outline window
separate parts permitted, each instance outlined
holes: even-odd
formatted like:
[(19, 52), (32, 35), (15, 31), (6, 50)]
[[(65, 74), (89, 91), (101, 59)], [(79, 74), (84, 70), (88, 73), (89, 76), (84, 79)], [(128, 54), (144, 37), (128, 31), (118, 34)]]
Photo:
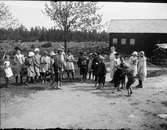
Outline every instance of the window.
[(121, 39), (121, 44), (124, 45), (126, 44), (126, 39), (124, 38)]
[(118, 39), (117, 38), (113, 38), (113, 44), (117, 44), (118, 43)]
[(135, 45), (135, 40), (136, 39), (132, 38), (130, 40), (130, 45)]

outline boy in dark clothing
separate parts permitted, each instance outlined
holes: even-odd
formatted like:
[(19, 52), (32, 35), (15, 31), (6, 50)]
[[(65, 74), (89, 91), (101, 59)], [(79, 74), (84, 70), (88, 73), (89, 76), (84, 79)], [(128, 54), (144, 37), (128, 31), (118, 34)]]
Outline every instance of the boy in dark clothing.
[(116, 66), (116, 70), (113, 77), (114, 85), (115, 89), (116, 87), (118, 91), (120, 91), (120, 84), (123, 86), (121, 88), (124, 88), (125, 84), (125, 77), (126, 75), (123, 69), (124, 65), (125, 65), (123, 57), (120, 57), (120, 65), (118, 66)]
[(132, 69), (128, 66), (124, 64), (122, 68), (123, 68), (123, 70), (126, 74), (128, 80), (126, 84), (126, 88), (128, 92), (128, 96), (130, 96), (132, 94), (132, 90), (131, 86), (135, 81), (135, 77), (133, 76), (134, 70)]
[(77, 64), (78, 62), (78, 66), (80, 69), (80, 73), (82, 76), (82, 81), (85, 81), (86, 79), (87, 74), (88, 70), (88, 65), (89, 59), (86, 55), (86, 53), (81, 53), (81, 56), (79, 58)]
[(95, 78), (95, 87), (97, 87), (97, 85), (98, 79), (96, 78), (98, 78), (97, 73), (99, 61), (99, 55), (95, 53), (94, 56), (94, 60), (93, 58), (92, 65), (93, 75)]
[(97, 69), (97, 77), (99, 86), (96, 88), (99, 89), (104, 88), (105, 83), (106, 71), (106, 67), (104, 61), (105, 58), (101, 56), (99, 58), (99, 63)]
[(61, 89), (59, 87), (63, 86), (62, 85), (62, 75), (61, 77), (62, 71), (62, 65), (59, 65), (61, 64), (57, 61), (56, 57), (55, 60), (52, 66), (52, 68), (54, 72), (54, 77), (53, 81), (51, 85), (53, 86), (55, 82), (57, 83), (56, 88), (57, 89)]

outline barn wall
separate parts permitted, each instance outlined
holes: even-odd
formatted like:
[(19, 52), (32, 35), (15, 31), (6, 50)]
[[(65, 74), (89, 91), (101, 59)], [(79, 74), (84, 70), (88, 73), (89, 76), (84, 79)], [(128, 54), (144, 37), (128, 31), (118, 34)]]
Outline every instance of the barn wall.
[[(152, 52), (154, 48), (155, 44), (160, 43), (162, 43), (167, 42), (167, 33), (110, 33), (110, 46), (115, 46), (118, 52), (125, 54), (131, 54), (134, 50), (138, 51), (142, 51), (141, 50), (145, 51), (147, 57), (150, 57), (152, 54)], [(130, 40), (131, 38), (135, 39), (135, 43), (134, 45), (130, 45)], [(121, 44), (121, 39), (124, 38), (126, 39), (126, 44), (124, 45)], [(117, 43), (113, 43), (113, 38), (117, 38), (118, 40), (118, 42)]]

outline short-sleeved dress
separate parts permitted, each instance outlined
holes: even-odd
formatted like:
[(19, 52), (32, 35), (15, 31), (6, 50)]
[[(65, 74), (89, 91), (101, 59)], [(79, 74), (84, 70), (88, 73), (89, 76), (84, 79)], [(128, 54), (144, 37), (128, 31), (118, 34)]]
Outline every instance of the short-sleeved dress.
[(12, 69), (11, 69), (10, 65), (10, 61), (4, 61), (4, 67), (5, 77), (8, 78), (12, 77), (13, 75)]

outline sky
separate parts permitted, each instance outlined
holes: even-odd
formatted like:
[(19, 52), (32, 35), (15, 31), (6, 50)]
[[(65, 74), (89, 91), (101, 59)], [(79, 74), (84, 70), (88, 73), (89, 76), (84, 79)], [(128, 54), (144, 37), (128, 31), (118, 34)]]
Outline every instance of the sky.
[[(102, 14), (103, 15), (102, 20), (102, 24), (103, 24), (112, 19), (167, 19), (167, 3), (143, 3), (125, 2), (98, 2), (98, 6), (102, 6), (98, 13)], [(48, 28), (49, 28), (55, 25), (54, 24), (50, 19), (49, 17), (42, 13), (43, 8), (44, 10), (44, 4), (47, 2), (45, 1), (1, 1), (8, 5), (12, 13), (19, 21), (19, 22), (29, 29), (29, 28), (37, 26), (42, 26)]]

